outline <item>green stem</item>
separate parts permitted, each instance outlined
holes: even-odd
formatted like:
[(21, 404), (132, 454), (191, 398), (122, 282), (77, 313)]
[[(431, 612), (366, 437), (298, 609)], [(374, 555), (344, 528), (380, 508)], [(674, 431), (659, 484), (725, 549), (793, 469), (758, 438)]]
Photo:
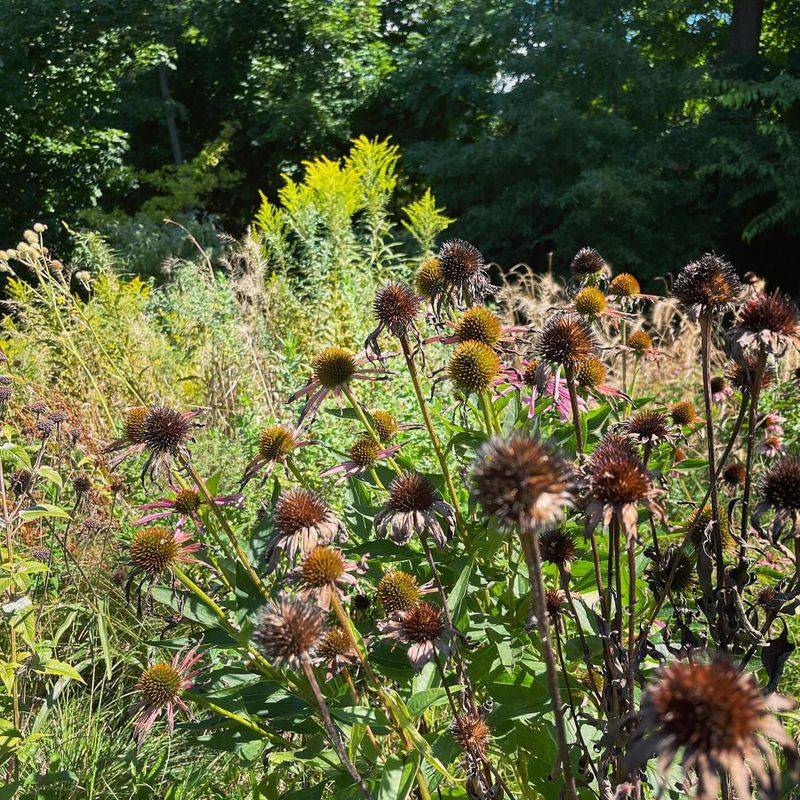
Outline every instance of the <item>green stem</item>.
[[(379, 447), (383, 449), (383, 444), (374, 428), (367, 417), (349, 385), (345, 384), (342, 388), (344, 394), (368, 434)], [(403, 471), (392, 457), (387, 457), (386, 461), (398, 475)]]
[(202, 696), (189, 690), (184, 690), (182, 694), (183, 699), (187, 700), (197, 705), (199, 705), (219, 715), (232, 720), (236, 722), (243, 727), (253, 732), (275, 744), (284, 748), (288, 747), (288, 743), (279, 736), (261, 727), (248, 718), (224, 708)]

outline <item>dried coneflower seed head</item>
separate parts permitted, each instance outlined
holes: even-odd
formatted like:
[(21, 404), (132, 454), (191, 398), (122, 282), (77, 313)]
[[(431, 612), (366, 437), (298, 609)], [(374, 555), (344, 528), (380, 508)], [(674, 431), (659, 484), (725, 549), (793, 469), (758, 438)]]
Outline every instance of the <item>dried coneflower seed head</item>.
[(613, 278), (609, 287), (609, 294), (618, 297), (629, 297), (637, 295), (641, 293), (640, 285), (637, 279), (632, 275), (628, 273), (621, 273)]
[(379, 446), (369, 435), (364, 435), (355, 440), (348, 451), (351, 461), (359, 467), (366, 468), (372, 465), (378, 457), (380, 450)]
[(172, 565), (175, 560), (179, 550), (179, 544), (170, 530), (162, 526), (153, 526), (136, 531), (130, 545), (130, 558), (133, 565), (144, 572), (154, 576), (160, 574)]
[(288, 455), (294, 448), (294, 436), (291, 430), (284, 426), (280, 425), (271, 425), (261, 430), (259, 434), (258, 443), (259, 454), (265, 461), (275, 461)]
[(549, 589), (545, 591), (545, 604), (550, 622), (554, 624), (558, 622), (563, 611), (563, 607), (565, 602), (565, 596), (563, 592), (553, 589)]
[(562, 568), (575, 559), (576, 553), (575, 536), (563, 529), (552, 529), (539, 533), (538, 538), (542, 560)]
[(560, 519), (564, 509), (572, 503), (574, 478), (571, 468), (556, 449), (541, 441), (521, 433), (507, 440), (493, 438), (482, 447), (476, 460), (473, 472), (473, 484), (476, 497), (486, 513), (506, 525), (515, 525), (520, 522), (537, 528), (554, 523)]
[(697, 412), (693, 404), (687, 401), (681, 401), (674, 404), (670, 409), (670, 413), (674, 423), (682, 427), (694, 424), (698, 418)]
[(7, 404), (10, 400), (13, 394), (13, 387), (8, 384), (0, 384), (0, 404)]
[[(741, 391), (748, 391), (752, 389), (755, 381), (757, 366), (757, 358), (753, 356), (745, 356), (742, 361), (733, 361), (728, 364), (725, 370), (725, 376), (732, 386)], [(762, 372), (760, 390), (769, 387), (776, 379), (775, 367), (767, 362)]]
[(627, 341), (628, 347), (636, 353), (641, 354), (645, 353), (653, 348), (653, 343), (651, 337), (644, 330), (639, 330), (630, 334)]
[(400, 570), (391, 570), (384, 575), (378, 585), (377, 594), (380, 605), (387, 615), (396, 612), (406, 612), (416, 607), (420, 602), (421, 596), (419, 584), (413, 576)]
[(148, 412), (148, 407), (132, 407), (126, 413), (124, 419), (124, 433), (127, 440), (133, 444), (138, 444), (142, 442), (142, 435), (144, 427), (144, 422)]
[(744, 464), (738, 461), (727, 464), (722, 471), (722, 478), (725, 483), (731, 487), (740, 486), (744, 484), (746, 476), (746, 468)]
[(537, 344), (537, 352), (540, 358), (549, 363), (571, 366), (575, 367), (593, 355), (596, 348), (596, 340), (591, 330), (579, 316), (574, 314), (564, 313), (550, 318), (544, 325)]
[(773, 464), (761, 480), (761, 494), (766, 502), (774, 508), (792, 510), (800, 510), (800, 457), (795, 455), (789, 455), (781, 458)]
[(173, 500), (175, 510), (182, 515), (190, 515), (196, 512), (201, 504), (200, 494), (197, 490), (189, 488), (177, 490)]
[(351, 643), (349, 638), (345, 632), (339, 627), (334, 627), (327, 631), (320, 640), (316, 648), (316, 655), (326, 661), (333, 661), (335, 658), (344, 656), (349, 654), (351, 650)]
[(696, 583), (696, 576), (695, 565), (691, 554), (674, 546), (670, 546), (662, 557), (660, 561), (651, 563), (646, 572), (646, 577), (653, 593), (660, 596), (667, 587), (667, 583), (674, 568), (674, 572), (670, 586), (670, 591), (677, 594), (684, 594), (691, 591)]
[(75, 476), (72, 483), (75, 494), (81, 496), (87, 494), (92, 488), (92, 481), (89, 475), (82, 473), (76, 476)]
[(301, 661), (313, 652), (323, 633), (324, 619), (324, 612), (318, 607), (282, 598), (275, 602), (271, 602), (260, 612), (253, 634), (253, 640), (276, 666), (288, 665), (296, 668)]
[(389, 487), (390, 496), (388, 505), (394, 512), (402, 512), (425, 511), (431, 508), (436, 500), (436, 496), (433, 487), (428, 479), (420, 473), (406, 472), (394, 478)]
[(500, 360), (496, 352), (486, 344), (476, 341), (466, 341), (456, 347), (451, 357), (448, 367), (448, 374), (455, 387), (465, 394), (482, 392), (491, 387), (493, 381), (497, 376), (500, 370)]
[(442, 634), (444, 629), (444, 625), (440, 609), (430, 604), (422, 602), (403, 615), (401, 623), (404, 637), (411, 643), (420, 643), (436, 641)]
[(454, 239), (444, 242), (439, 251), (439, 260), (442, 277), (446, 286), (460, 286), (485, 268), (485, 261), (479, 250), (468, 242), (458, 239)]
[(651, 481), (646, 469), (639, 456), (629, 444), (623, 445), (610, 441), (608, 436), (605, 441), (595, 449), (590, 458), (587, 467), (590, 484), (590, 490), (593, 497), (605, 504), (614, 505), (623, 505), (637, 502), (646, 498), (651, 488)]
[[(708, 532), (713, 515), (711, 507), (707, 505), (702, 508), (696, 508), (690, 514), (687, 521), (687, 531), (696, 550), (705, 544), (710, 534)], [(735, 551), (737, 544), (730, 531), (730, 527), (726, 517), (723, 513), (719, 519), (719, 526), (722, 538), (723, 550), (729, 553)]]
[(390, 412), (385, 410), (377, 410), (371, 412), (374, 430), (381, 442), (387, 443), (394, 439), (399, 430), (399, 424)]
[(761, 605), (768, 605), (772, 603), (776, 600), (777, 594), (773, 587), (766, 586), (759, 589), (756, 598), (757, 602)]
[(430, 298), (441, 292), (443, 285), (443, 277), (440, 262), (438, 258), (432, 257), (423, 262), (417, 273), (415, 282), (417, 290), (423, 297)]
[(10, 485), (17, 496), (23, 494), (29, 490), (33, 484), (33, 474), (30, 470), (24, 469), (19, 469), (14, 472), (11, 478)]
[(575, 379), (578, 385), (587, 389), (594, 389), (602, 385), (607, 380), (607, 371), (605, 365), (595, 356), (591, 356), (578, 364), (575, 371)]
[(406, 283), (389, 282), (378, 289), (375, 298), (373, 308), (376, 318), (390, 331), (397, 336), (402, 336), (413, 322), (419, 310), (420, 304), (420, 298)]
[(326, 546), (318, 546), (302, 561), (300, 568), (300, 577), (306, 586), (312, 588), (319, 588), (338, 580), (345, 572), (345, 560), (341, 551), (335, 548)]
[(188, 441), (192, 426), (191, 421), (182, 413), (174, 409), (163, 406), (156, 406), (148, 409), (142, 428), (141, 441), (153, 452), (175, 454)]
[(291, 536), (305, 528), (312, 528), (326, 520), (330, 512), (329, 507), (322, 497), (314, 491), (301, 488), (294, 488), (282, 492), (276, 504), (274, 515), (274, 523), (276, 531), (283, 536)]
[(591, 285), (580, 290), (573, 300), (575, 309), (580, 314), (586, 316), (595, 316), (602, 313), (607, 307), (608, 303), (604, 293), (598, 288)]
[(745, 301), (740, 310), (737, 322), (737, 327), (745, 332), (758, 333), (762, 331), (768, 331), (787, 336), (793, 336), (797, 333), (799, 316), (797, 307), (790, 297), (776, 289), (773, 293), (759, 293), (752, 296)]
[(325, 348), (314, 357), (313, 364), (313, 371), (316, 378), (322, 386), (328, 389), (336, 389), (348, 383), (356, 371), (356, 365), (355, 354), (350, 349), (336, 346), (330, 346)]
[(674, 296), (686, 307), (698, 307), (702, 309), (723, 307), (735, 301), (741, 289), (741, 283), (736, 272), (730, 263), (713, 254), (704, 254), (701, 258), (685, 266), (676, 279), (673, 288)]
[(458, 342), (477, 341), (492, 347), (498, 343), (501, 333), (501, 323), (499, 318), (489, 309), (484, 306), (475, 306), (464, 312), (456, 323), (455, 336)]
[(151, 665), (144, 670), (138, 684), (138, 688), (147, 704), (156, 707), (161, 708), (174, 701), (179, 697), (182, 691), (182, 679), (177, 670), (169, 663), (164, 662)]
[(726, 390), (727, 384), (724, 378), (717, 376), (711, 378), (710, 383), (710, 388), (711, 392), (715, 394)]
[(451, 734), (456, 743), (463, 751), (480, 755), (485, 753), (491, 737), (490, 729), (483, 716), (478, 713), (469, 712), (455, 716), (451, 725)]
[(590, 276), (599, 274), (606, 269), (607, 265), (605, 260), (596, 249), (588, 247), (584, 247), (577, 252), (570, 265), (570, 270), (573, 275), (578, 276)]
[(625, 423), (625, 428), (629, 434), (643, 441), (650, 441), (664, 439), (669, 436), (670, 431), (666, 415), (658, 411), (641, 411), (632, 415)]

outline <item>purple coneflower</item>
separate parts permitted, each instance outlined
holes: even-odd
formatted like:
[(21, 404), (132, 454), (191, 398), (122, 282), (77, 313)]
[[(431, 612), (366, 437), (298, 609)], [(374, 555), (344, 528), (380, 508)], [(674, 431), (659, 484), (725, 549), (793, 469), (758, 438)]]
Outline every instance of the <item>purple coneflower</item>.
[(304, 601), (316, 600), (318, 606), (327, 611), (330, 607), (332, 593), (357, 585), (357, 579), (354, 573), (363, 571), (363, 560), (361, 564), (347, 560), (339, 549), (328, 546), (318, 546), (309, 552), (292, 574), (292, 579), (301, 585), (299, 596)]
[(339, 482), (358, 475), (373, 467), (378, 460), (390, 458), (402, 448), (403, 444), (392, 445), (387, 447), (381, 447), (370, 435), (363, 435), (355, 440), (348, 451), (349, 456), (348, 460), (327, 469), (320, 473), (320, 477), (329, 477), (339, 473)]
[(651, 446), (662, 441), (671, 441), (675, 438), (666, 415), (659, 411), (649, 411), (645, 410), (634, 413), (623, 423), (622, 430), (634, 441), (640, 444)]
[(773, 458), (781, 453), (783, 446), (783, 439), (781, 435), (774, 433), (767, 433), (762, 442), (758, 445), (757, 450), (759, 453), (769, 458)]
[(201, 549), (201, 543), (192, 542), (188, 534), (179, 530), (174, 531), (162, 526), (156, 525), (136, 531), (130, 544), (130, 559), (134, 569), (133, 574), (144, 573), (146, 578), (154, 579), (163, 573), (170, 571), (173, 565), (196, 562), (195, 553)]
[[(562, 379), (559, 373), (554, 374), (550, 368), (536, 359), (523, 362), (521, 370), (510, 367), (503, 370), (503, 380), (512, 388), (520, 391), (520, 401), (530, 418), (535, 417), (535, 405), (539, 398), (545, 396), (552, 397), (554, 407), (557, 411), (562, 421), (567, 421), (571, 419), (571, 406), (569, 392), (566, 381)], [(577, 398), (579, 411), (586, 411), (589, 407), (582, 397)], [(509, 390), (503, 390), (501, 394), (505, 393)]]
[(713, 254), (705, 254), (697, 260), (689, 263), (681, 271), (674, 282), (673, 293), (678, 300), (690, 313), (695, 314), (716, 310), (723, 310), (733, 304), (737, 299), (741, 290), (741, 282), (733, 266), (728, 262)]
[(445, 656), (449, 655), (450, 650), (446, 640), (447, 627), (443, 619), (440, 609), (423, 601), (415, 607), (405, 612), (395, 612), (387, 619), (378, 622), (378, 629), (386, 638), (398, 641), (408, 645), (408, 659), (417, 671), (433, 658), (436, 650)]
[(695, 407), (690, 401), (680, 401), (673, 404), (670, 409), (670, 415), (674, 423), (680, 427), (684, 427), (692, 425), (698, 421), (698, 415)]
[(711, 378), (710, 385), (711, 401), (717, 403), (721, 403), (733, 394), (733, 387), (721, 376), (716, 376)]
[(317, 606), (281, 598), (276, 601), (270, 601), (258, 616), (253, 634), (253, 641), (277, 667), (288, 666), (296, 670), (304, 660), (310, 660), (324, 632), (324, 611)]
[(608, 289), (609, 295), (614, 296), (623, 303), (638, 300), (659, 300), (658, 296), (649, 294), (642, 293), (639, 282), (635, 277), (629, 273), (620, 273), (611, 280)]
[(590, 283), (595, 283), (604, 275), (609, 273), (610, 269), (605, 260), (596, 249), (589, 247), (584, 247), (577, 252), (570, 263), (570, 272), (575, 278), (583, 280)]
[(200, 670), (193, 669), (202, 657), (198, 652), (199, 644), (185, 653), (177, 652), (171, 662), (154, 663), (145, 669), (136, 685), (140, 698), (132, 710), (135, 717), (134, 730), (134, 737), (139, 745), (148, 734), (159, 717), (165, 712), (169, 732), (173, 733), (176, 707), (191, 717), (191, 711), (182, 697), (183, 692), (193, 686), (193, 680)]
[[(750, 392), (754, 387), (757, 357), (745, 354), (736, 360), (729, 362), (725, 370), (725, 376), (732, 386), (742, 392)], [(777, 379), (776, 371), (773, 364), (766, 363), (762, 371), (759, 391), (768, 387)]]
[(420, 585), (415, 577), (401, 570), (391, 569), (384, 574), (379, 583), (376, 592), (380, 606), (386, 615), (398, 612), (408, 611), (416, 607), (421, 601), (422, 595), (427, 594), (434, 591), (433, 581)]
[(608, 298), (598, 286), (585, 286), (575, 295), (568, 309), (584, 317), (595, 319), (605, 316), (617, 320), (621, 318), (631, 318), (624, 312), (620, 311), (609, 304)]
[(295, 449), (312, 444), (312, 440), (301, 439), (300, 431), (277, 424), (265, 427), (259, 434), (258, 443), (258, 452), (248, 464), (243, 475), (240, 486), (240, 491), (259, 471), (264, 470), (264, 481), (270, 476), (276, 464), (285, 462)]
[(790, 539), (796, 535), (800, 510), (800, 455), (785, 455), (773, 464), (762, 478), (760, 484), (760, 492), (762, 499), (755, 509), (753, 519), (754, 525), (759, 529), (760, 517), (770, 509), (775, 512), (772, 530), (772, 537), (775, 542), (784, 531)]
[(536, 345), (537, 355), (545, 362), (574, 369), (580, 364), (595, 354), (597, 346), (596, 338), (590, 327), (576, 313), (562, 312), (550, 318), (545, 322)]
[[(575, 379), (577, 386), (596, 397), (629, 399), (625, 393), (607, 383), (607, 369), (601, 360), (595, 356), (591, 356), (578, 364), (575, 370)], [(582, 397), (578, 399), (579, 410), (584, 410), (581, 406)], [(565, 420), (569, 418), (570, 414), (561, 418)]]
[(747, 299), (740, 309), (736, 322), (729, 334), (741, 350), (756, 346), (777, 357), (783, 356), (789, 344), (797, 347), (800, 336), (798, 325), (800, 321), (800, 314), (794, 302), (785, 294), (777, 290), (770, 294), (758, 293)]
[(436, 257), (432, 257), (425, 260), (418, 269), (415, 279), (415, 287), (421, 296), (430, 301), (435, 301), (441, 297), (444, 291), (444, 282), (442, 274), (440, 260)]
[(447, 367), (448, 376), (457, 390), (466, 395), (483, 392), (489, 389), (497, 382), (501, 372), (501, 363), (497, 352), (491, 347), (479, 341), (466, 341), (461, 343), (454, 349)]
[(373, 306), (374, 314), (378, 321), (378, 325), (368, 336), (364, 345), (364, 352), (382, 360), (382, 355), (379, 343), (379, 337), (385, 330), (397, 338), (412, 336), (418, 343), (420, 338), (415, 319), (419, 311), (422, 299), (411, 287), (404, 283), (396, 282), (389, 282), (380, 287), (376, 293)]
[(316, 646), (314, 662), (315, 666), (323, 666), (327, 667), (326, 680), (330, 681), (345, 668), (357, 666), (359, 659), (354, 649), (350, 637), (339, 627), (333, 627), (323, 635)]
[(503, 325), (499, 317), (486, 306), (473, 306), (462, 313), (456, 321), (445, 320), (444, 324), (454, 330), (450, 336), (437, 336), (426, 339), (424, 343), (439, 342), (450, 344), (459, 344), (469, 341), (477, 341), (494, 348), (514, 339), (513, 334), (526, 330), (526, 326), (514, 325)]
[(483, 256), (478, 249), (468, 242), (458, 239), (451, 239), (442, 244), (438, 256), (443, 291), (453, 296), (464, 306), (470, 306), (480, 302), (494, 288), (489, 281), (487, 266)]
[(663, 350), (656, 348), (650, 335), (645, 330), (638, 330), (631, 333), (628, 337), (625, 345), (620, 345), (621, 350), (629, 352), (636, 358), (644, 358), (649, 361), (656, 361), (667, 354)]
[[(150, 512), (131, 523), (137, 526), (168, 518), (174, 515), (178, 515), (176, 526), (178, 530), (182, 529), (190, 518), (200, 532), (204, 530), (198, 511), (204, 501), (197, 489), (172, 486), (173, 495), (140, 505), (139, 510)], [(213, 497), (213, 503), (218, 506), (240, 506), (244, 497), (240, 494)]]

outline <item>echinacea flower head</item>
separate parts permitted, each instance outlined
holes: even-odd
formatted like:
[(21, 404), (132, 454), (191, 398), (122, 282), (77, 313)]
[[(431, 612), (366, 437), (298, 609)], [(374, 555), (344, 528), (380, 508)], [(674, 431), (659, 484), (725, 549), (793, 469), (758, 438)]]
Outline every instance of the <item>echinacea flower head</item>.
[[(710, 539), (713, 514), (709, 504), (701, 508), (695, 508), (688, 517), (686, 527), (692, 545), (697, 551), (703, 546), (709, 554), (714, 552), (714, 546)], [(729, 523), (725, 514), (721, 514), (719, 520), (719, 527), (722, 539), (723, 551), (729, 554), (735, 553), (737, 547), (737, 543), (731, 532)]]
[(389, 411), (383, 410), (371, 411), (372, 422), (376, 433), (381, 442), (387, 443), (392, 441), (399, 431), (400, 427), (396, 419)]
[(173, 531), (163, 526), (153, 526), (137, 530), (130, 544), (130, 559), (135, 570), (154, 578), (169, 570), (174, 564), (191, 563), (196, 560), (193, 555), (202, 547), (196, 542), (190, 542), (189, 537), (182, 531)]
[(735, 461), (729, 463), (723, 468), (721, 477), (727, 486), (734, 487), (743, 486), (746, 478), (746, 466), (741, 462)]
[(735, 302), (741, 290), (741, 282), (733, 266), (728, 262), (713, 254), (705, 254), (697, 260), (689, 263), (681, 271), (674, 282), (673, 294), (684, 307), (693, 312), (703, 312), (711, 310), (722, 310)]
[(135, 718), (134, 729), (134, 737), (139, 745), (151, 730), (155, 722), (162, 714), (166, 715), (169, 732), (173, 732), (176, 708), (191, 716), (188, 705), (182, 698), (184, 691), (192, 687), (194, 679), (199, 671), (194, 668), (202, 657), (195, 647), (185, 653), (177, 653), (171, 662), (161, 662), (152, 664), (144, 670), (136, 686), (140, 698), (133, 708)]
[(573, 300), (573, 305), (577, 313), (583, 316), (593, 317), (602, 314), (608, 306), (608, 302), (606, 297), (602, 290), (595, 286), (587, 286), (579, 291)]
[(385, 614), (408, 611), (416, 607), (421, 601), (422, 595), (428, 593), (432, 587), (428, 584), (421, 586), (415, 577), (403, 571), (392, 569), (385, 573), (378, 584), (377, 591), (378, 600)]
[(241, 481), (240, 488), (247, 484), (259, 471), (263, 470), (265, 479), (269, 477), (276, 464), (285, 462), (295, 449), (311, 444), (310, 440), (302, 440), (297, 430), (278, 424), (267, 426), (260, 431), (258, 439), (258, 450), (253, 459), (248, 463)]
[(654, 595), (661, 596), (667, 587), (667, 582), (672, 574), (672, 580), (669, 586), (669, 592), (680, 595), (690, 593), (697, 583), (696, 566), (691, 554), (671, 544), (658, 560), (651, 562), (646, 569), (645, 577)]
[(401, 449), (402, 445), (396, 445), (384, 447), (377, 442), (369, 435), (364, 434), (356, 439), (351, 445), (348, 451), (349, 460), (343, 462), (325, 470), (321, 474), (323, 478), (339, 473), (340, 481), (357, 475), (374, 466), (379, 459), (388, 458)]
[[(741, 392), (750, 392), (754, 387), (757, 369), (757, 357), (746, 354), (736, 360), (728, 363), (724, 374), (730, 384)], [(767, 362), (762, 371), (759, 392), (775, 382), (777, 376), (774, 364)]]
[(578, 363), (575, 372), (575, 380), (578, 386), (590, 390), (595, 389), (604, 384), (607, 379), (607, 369), (601, 360), (595, 356), (591, 356), (586, 359)]
[(527, 530), (536, 530), (557, 524), (574, 500), (574, 476), (570, 466), (555, 447), (536, 438), (519, 433), (508, 439), (493, 438), (483, 445), (473, 465), (472, 482), (475, 496), (486, 514), (505, 526), (521, 525)]
[(331, 593), (356, 585), (355, 573), (358, 567), (356, 562), (346, 560), (343, 553), (339, 549), (329, 546), (318, 546), (309, 552), (296, 570), (293, 577), (299, 582), (302, 588), (300, 598), (306, 601), (314, 599), (319, 606), (326, 610), (330, 607)]
[(785, 455), (772, 464), (760, 481), (759, 488), (761, 501), (754, 511), (754, 524), (758, 527), (761, 515), (772, 509), (775, 513), (772, 531), (774, 542), (790, 522), (791, 527), (786, 534), (791, 537), (795, 535), (800, 511), (800, 455)]
[(458, 296), (464, 305), (472, 305), (481, 301), (492, 288), (487, 275), (487, 266), (483, 256), (478, 249), (471, 244), (461, 239), (451, 239), (442, 244), (438, 256), (444, 290)]
[(445, 656), (449, 655), (449, 648), (446, 642), (446, 626), (440, 609), (428, 603), (422, 602), (406, 612), (395, 612), (389, 618), (378, 623), (378, 629), (388, 639), (393, 639), (408, 645), (408, 658), (416, 670), (420, 669), (433, 658), (436, 649)]
[(775, 356), (782, 356), (790, 344), (797, 345), (799, 336), (800, 312), (790, 297), (776, 289), (773, 293), (760, 292), (752, 295), (745, 301), (740, 309), (735, 325), (731, 331), (731, 335), (741, 348), (760, 346), (767, 352)]
[(442, 273), (440, 261), (437, 257), (431, 257), (424, 261), (417, 271), (415, 282), (415, 286), (420, 295), (428, 299), (434, 299), (444, 290), (444, 281)]
[(138, 444), (142, 442), (145, 418), (149, 408), (140, 406), (131, 408), (126, 411), (123, 422), (123, 428), (124, 434), (128, 441), (133, 444)]
[(484, 756), (491, 738), (491, 731), (483, 715), (478, 712), (469, 712), (457, 715), (452, 721), (450, 729), (451, 734), (456, 743), (462, 751), (479, 756)]
[(320, 607), (297, 601), (281, 598), (276, 601), (271, 601), (259, 613), (253, 633), (253, 641), (276, 667), (288, 666), (295, 669), (312, 656), (324, 632), (324, 611)]
[(680, 427), (685, 427), (696, 423), (698, 419), (698, 415), (695, 407), (690, 401), (679, 401), (672, 405), (670, 412), (673, 422)]
[[(186, 523), (187, 519), (191, 519), (199, 531), (204, 532), (204, 527), (198, 511), (204, 502), (197, 489), (189, 487), (173, 487), (173, 495), (140, 505), (140, 510), (148, 512), (133, 522), (134, 525), (141, 525), (165, 519), (174, 515), (178, 515), (177, 530), (182, 529)], [(211, 498), (215, 506), (233, 506), (240, 505), (243, 499), (241, 494), (218, 496)]]
[(625, 298), (631, 297), (641, 294), (641, 289), (638, 280), (632, 275), (628, 273), (620, 273), (613, 278), (609, 285), (609, 294), (616, 297)]
[(321, 544), (327, 544), (342, 533), (342, 524), (322, 497), (314, 491), (302, 488), (291, 488), (282, 492), (277, 501), (273, 514), (274, 533), (267, 546), (268, 558), (267, 568), (269, 572), (275, 568), (282, 552), (286, 553), (290, 561), (294, 562), (298, 554), (305, 555)]
[(80, 473), (74, 477), (72, 483), (74, 493), (78, 497), (82, 497), (88, 494), (92, 490), (93, 485), (91, 477), (85, 473)]
[[(374, 522), (378, 536), (387, 536), (398, 545), (406, 544), (414, 534), (428, 533), (437, 545), (444, 546), (452, 534), (455, 524), (455, 513), (452, 506), (440, 499), (429, 480), (419, 472), (405, 472), (393, 479), (389, 486), (389, 499), (386, 505), (376, 516)], [(439, 517), (445, 521), (448, 530), (444, 531)]]
[(385, 331), (396, 337), (406, 337), (410, 333), (418, 337), (415, 324), (415, 319), (419, 311), (422, 299), (411, 287), (404, 283), (396, 282), (390, 282), (383, 285), (377, 290), (373, 305), (373, 312), (378, 321), (378, 326), (368, 335), (364, 346), (365, 352), (374, 354), (378, 359), (382, 358), (379, 340), (380, 335)]
[(720, 403), (733, 394), (733, 390), (724, 377), (716, 376), (711, 378), (709, 385), (712, 402)]
[(318, 665), (323, 665), (327, 667), (326, 679), (330, 680), (337, 674), (347, 667), (357, 665), (358, 657), (353, 647), (351, 639), (343, 629), (337, 626), (329, 629), (322, 637), (316, 647), (314, 663)]
[(635, 413), (624, 422), (623, 429), (633, 440), (642, 444), (654, 444), (660, 441), (665, 441), (671, 439), (672, 435), (667, 416), (663, 412), (643, 410)]
[(717, 795), (722, 774), (727, 772), (738, 799), (751, 800), (751, 774), (762, 788), (765, 797), (776, 798), (780, 795), (781, 773), (768, 739), (777, 740), (792, 764), (797, 758), (797, 746), (772, 712), (794, 709), (794, 700), (775, 694), (763, 696), (753, 675), (744, 673), (724, 658), (719, 657), (706, 662), (698, 660), (672, 662), (661, 668), (656, 679), (645, 690), (642, 700), (639, 725), (627, 761), (628, 768), (642, 765), (655, 753), (658, 759), (658, 774), (665, 776), (680, 752), (683, 776), (696, 775), (697, 784), (693, 794), (700, 800), (713, 800)]
[(448, 375), (456, 388), (465, 395), (482, 392), (490, 388), (500, 372), (500, 358), (492, 348), (480, 341), (465, 341), (458, 345), (452, 353), (448, 366)]
[(563, 612), (566, 599), (565, 594), (559, 590), (555, 589), (547, 589), (544, 596), (545, 606), (548, 616), (550, 624), (556, 627), (559, 625), (561, 616)]
[(638, 330), (631, 333), (627, 340), (627, 346), (637, 355), (643, 355), (654, 348), (652, 339), (648, 333), (642, 330)]
[(575, 368), (590, 357), (594, 355), (597, 345), (594, 333), (578, 314), (566, 313), (561, 313), (547, 319), (539, 336), (536, 349), (538, 357), (548, 363)]
[(34, 481), (34, 476), (32, 471), (22, 468), (15, 471), (11, 477), (9, 483), (16, 496), (20, 497), (29, 491), (33, 485)]
[(13, 395), (13, 386), (9, 384), (0, 384), (0, 405), (5, 406), (11, 399)]
[(607, 270), (608, 266), (605, 260), (596, 249), (589, 247), (584, 247), (577, 252), (573, 258), (570, 265), (570, 271), (574, 277), (596, 277)]
[(563, 528), (557, 528), (541, 531), (538, 536), (541, 557), (544, 562), (551, 563), (562, 569), (576, 558), (576, 544), (574, 536)]
[(490, 347), (495, 346), (500, 341), (502, 330), (501, 320), (489, 309), (484, 306), (475, 306), (464, 311), (455, 324), (455, 338), (457, 342), (478, 341)]

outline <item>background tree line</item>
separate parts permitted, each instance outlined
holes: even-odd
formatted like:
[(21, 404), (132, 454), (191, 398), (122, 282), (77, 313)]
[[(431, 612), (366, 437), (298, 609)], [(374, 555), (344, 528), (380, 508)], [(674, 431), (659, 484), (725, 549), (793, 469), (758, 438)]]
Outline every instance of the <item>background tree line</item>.
[(590, 242), (620, 269), (651, 277), (666, 273), (700, 251), (714, 248), (735, 260), (740, 270), (755, 269), (794, 289), (800, 212), (800, 0), (712, 2), (695, 0), (191, 0), (6, 0), (0, 7), (0, 167), (0, 242), (11, 245), (21, 229), (35, 220), (119, 231), (178, 215), (211, 216), (225, 229), (238, 234), (252, 219), (260, 190), (274, 197), (285, 173), (295, 174), (304, 158), (341, 155), (354, 135), (389, 136), (401, 149), (407, 183), (398, 198), (428, 184), (456, 222), (451, 230), (472, 240), (503, 267), (521, 261), (543, 265), (549, 251), (560, 268), (577, 248)]

